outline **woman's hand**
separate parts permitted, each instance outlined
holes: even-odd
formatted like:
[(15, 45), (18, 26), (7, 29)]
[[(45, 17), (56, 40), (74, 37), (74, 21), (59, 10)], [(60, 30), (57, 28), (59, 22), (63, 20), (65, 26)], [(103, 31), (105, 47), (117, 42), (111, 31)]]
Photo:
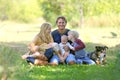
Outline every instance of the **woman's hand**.
[(39, 49), (39, 46), (35, 46), (34, 49), (36, 51), (40, 50)]
[(30, 48), (32, 47), (28, 47), (29, 50), (33, 52), (35, 52), (39, 50), (39, 46), (33, 46), (35, 47)]
[(71, 50), (75, 51), (75, 50), (74, 46)]

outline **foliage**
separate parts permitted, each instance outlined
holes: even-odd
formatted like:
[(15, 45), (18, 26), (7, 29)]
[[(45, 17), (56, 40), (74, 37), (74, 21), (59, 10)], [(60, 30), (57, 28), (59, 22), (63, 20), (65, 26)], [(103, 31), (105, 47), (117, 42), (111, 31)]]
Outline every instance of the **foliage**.
[(63, 15), (67, 17), (67, 19), (71, 26), (76, 27), (80, 26), (81, 23), (82, 25), (82, 21), (80, 20), (83, 20), (84, 17), (85, 19), (93, 16), (98, 16), (98, 17), (102, 15), (113, 15), (113, 16), (120, 13), (119, 7), (120, 7), (118, 4), (120, 3), (120, 1), (118, 0), (114, 1), (110, 0), (84, 0), (86, 1), (82, 0), (69, 0), (63, 1), (59, 0), (53, 1), (55, 0), (49, 1), (50, 0), (45, 0), (45, 1), (42, 6), (43, 8), (43, 10), (45, 14), (45, 16), (44, 16), (46, 20), (52, 22), (52, 24), (54, 20), (55, 22), (54, 16), (57, 17), (55, 16)]
[(27, 22), (31, 21), (39, 16), (41, 16), (42, 12), (39, 11), (41, 11), (39, 7), (38, 8), (38, 4), (36, 0), (23, 0), (25, 1), (18, 0), (14, 0), (10, 1), (2, 0), (2, 4), (1, 2), (2, 6), (1, 4), (0, 9), (2, 12), (0, 15), (2, 20), (5, 16), (6, 17), (10, 20), (20, 21), (23, 22)]
[[(120, 0), (114, 0), (116, 1), (110, 0), (68, 0), (64, 1), (60, 0), (26, 0), (20, 1), (22, 0), (14, 0), (10, 1), (6, 0), (0, 0), (0, 19), (3, 20), (9, 19), (10, 20), (26, 22), (30, 22), (35, 19), (40, 17), (44, 17), (45, 20), (51, 22), (54, 26), (56, 18), (57, 17), (61, 15), (66, 16), (67, 19), (70, 25), (70, 26), (77, 27), (81, 25), (84, 20), (85, 23), (84, 19), (88, 19), (92, 17), (96, 16), (98, 17), (102, 15), (105, 16), (107, 15), (111, 16), (119, 15), (120, 13)], [(119, 21), (118, 22), (119, 24)]]
[(57, 1), (59, 0), (55, 0), (49, 1), (50, 0), (45, 0), (42, 4), (41, 6), (44, 14), (43, 15), (44, 19), (51, 22), (53, 24), (55, 24), (56, 17), (58, 17), (58, 15), (61, 15), (61, 2)]

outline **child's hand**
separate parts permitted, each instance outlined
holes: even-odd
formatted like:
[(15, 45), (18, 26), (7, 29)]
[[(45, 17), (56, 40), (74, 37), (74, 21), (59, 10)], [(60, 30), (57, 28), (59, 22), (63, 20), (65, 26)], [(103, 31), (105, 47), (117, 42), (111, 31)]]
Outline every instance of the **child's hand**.
[(64, 46), (64, 50), (67, 52), (71, 49), (67, 46)]
[(69, 52), (65, 52), (64, 56), (67, 57), (69, 54)]
[(75, 51), (75, 50), (74, 46), (71, 50)]
[(64, 62), (64, 58), (62, 57), (60, 57), (60, 62)]

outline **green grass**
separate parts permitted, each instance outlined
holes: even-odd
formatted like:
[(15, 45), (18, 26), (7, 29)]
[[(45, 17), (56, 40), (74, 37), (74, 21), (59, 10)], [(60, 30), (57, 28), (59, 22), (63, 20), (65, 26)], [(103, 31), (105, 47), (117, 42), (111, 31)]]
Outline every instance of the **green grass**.
[[(86, 46), (86, 51), (93, 51), (95, 46), (98, 45), (106, 45), (110, 48), (107, 51), (107, 60), (108, 64), (104, 66), (96, 65), (68, 65), (50, 66), (32, 66), (28, 65), (26, 61), (22, 60), (20, 56), (26, 52), (27, 50), (27, 45), (39, 31), (39, 29), (38, 25), (16, 24), (15, 25), (13, 24), (4, 23), (5, 26), (0, 28), (0, 71), (0, 77), (1, 75), (4, 67), (8, 74), (8, 80), (120, 80), (120, 75), (119, 77), (120, 71), (120, 66), (119, 68), (120, 63), (120, 59), (119, 61), (120, 55), (120, 27), (91, 27), (75, 28), (73, 29), (79, 31), (80, 35), (80, 38), (85, 42)], [(111, 32), (115, 33), (117, 35), (112, 34)], [(18, 27), (22, 27), (20, 28), (18, 30)], [(9, 28), (8, 26), (9, 24)]]

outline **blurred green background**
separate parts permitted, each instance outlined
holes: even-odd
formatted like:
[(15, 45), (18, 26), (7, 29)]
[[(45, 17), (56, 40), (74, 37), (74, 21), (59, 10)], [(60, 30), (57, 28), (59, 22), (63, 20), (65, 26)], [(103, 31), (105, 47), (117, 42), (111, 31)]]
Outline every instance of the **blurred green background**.
[(54, 25), (53, 26), (55, 25), (55, 21), (57, 17), (61, 15), (66, 16), (67, 20), (68, 20), (69, 26), (74, 27), (79, 27), (84, 25), (85, 26), (105, 26), (115, 26), (120, 25), (120, 19), (120, 0), (64, 0), (66, 1), (62, 0), (0, 0), (0, 20), (2, 21), (7, 20), (20, 22), (29, 23), (42, 18), (48, 22), (50, 22)]

